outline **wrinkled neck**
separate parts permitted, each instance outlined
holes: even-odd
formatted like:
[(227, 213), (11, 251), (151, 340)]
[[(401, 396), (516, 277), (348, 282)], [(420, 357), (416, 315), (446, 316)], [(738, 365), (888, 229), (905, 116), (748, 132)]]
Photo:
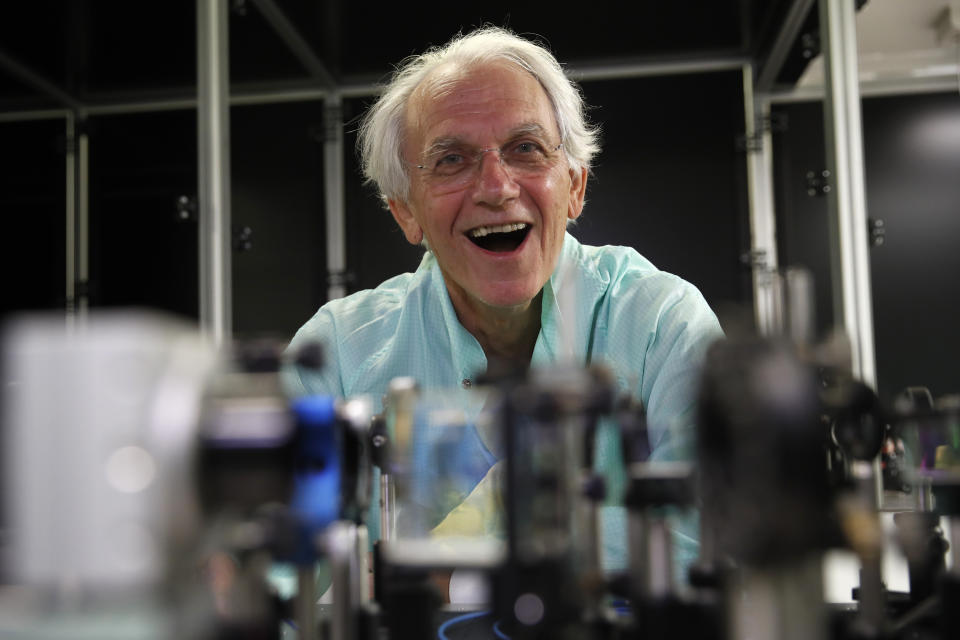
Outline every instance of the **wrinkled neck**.
[(504, 308), (490, 306), (477, 301), (453, 300), (454, 308), (461, 323), (479, 342), (488, 360), (488, 365), (496, 365), (503, 368), (525, 368), (529, 366), (541, 327), (541, 311), (542, 291), (534, 299), (522, 306)]

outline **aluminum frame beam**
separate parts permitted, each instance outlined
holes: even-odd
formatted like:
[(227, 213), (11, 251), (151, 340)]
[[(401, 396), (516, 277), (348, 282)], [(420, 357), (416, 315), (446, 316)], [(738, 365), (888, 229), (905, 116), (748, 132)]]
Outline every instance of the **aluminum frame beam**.
[[(955, 91), (958, 85), (957, 76), (950, 75), (934, 77), (874, 80), (860, 83), (861, 97), (904, 95)], [(229, 100), (231, 106), (239, 106), (325, 100), (333, 93), (326, 89), (314, 87), (295, 87), (247, 91), (235, 88)], [(195, 97), (134, 100), (108, 103), (90, 103), (84, 109), (88, 116), (140, 113), (195, 109), (198, 105)], [(825, 88), (821, 86), (804, 87), (761, 93), (755, 82), (755, 89), (767, 104), (780, 104), (824, 100)], [(580, 81), (588, 81), (651, 76), (657, 73), (644, 71), (637, 73), (631, 68), (610, 67), (601, 69), (567, 70), (571, 76)], [(65, 118), (71, 113), (69, 109), (41, 109), (0, 112), (0, 123)], [(372, 83), (341, 86), (337, 91), (341, 98), (366, 97), (376, 95), (380, 88)], [(688, 72), (719, 72), (739, 69), (748, 61), (732, 58), (711, 69), (691, 66), (678, 67)]]
[[(955, 92), (958, 88), (958, 79), (956, 75), (943, 75), (945, 76), (877, 80), (866, 82), (860, 82), (860, 97), (871, 97), (905, 95), (914, 95), (928, 93)], [(819, 101), (825, 98), (826, 88), (822, 86), (812, 86), (795, 88), (785, 91), (774, 92), (769, 95), (769, 101), (774, 104), (780, 104)]]
[(747, 174), (747, 190), (749, 210), (754, 311), (756, 325), (765, 334), (770, 333), (777, 324), (775, 302), (769, 298), (765, 281), (778, 267), (778, 259), (772, 173), (772, 141), (769, 128), (764, 123), (769, 121), (769, 104), (762, 95), (756, 92), (753, 64), (745, 64), (742, 69), (744, 106)]
[(251, 0), (271, 27), (284, 42), (292, 53), (312, 76), (328, 88), (333, 90), (336, 86), (336, 81), (310, 45), (284, 13), (273, 0)]
[(84, 107), (83, 103), (48, 79), (4, 52), (0, 50), (0, 65), (29, 86), (52, 98), (63, 105), (73, 110), (82, 110)]
[(66, 152), (65, 156), (66, 184), (65, 221), (65, 308), (69, 327), (76, 326), (77, 319), (82, 323), (86, 318), (89, 306), (88, 285), (89, 281), (89, 137), (85, 130), (85, 114), (70, 112), (65, 119)]
[(69, 117), (72, 112), (68, 109), (38, 109), (34, 110), (20, 110), (16, 111), (0, 112), (0, 123), (17, 122), (24, 122), (40, 120), (65, 119)]
[(833, 177), (833, 187), (828, 195), (828, 204), (832, 222), (831, 248), (835, 322), (846, 330), (851, 343), (853, 375), (871, 387), (876, 388), (876, 373), (873, 316), (865, 185), (854, 0), (820, 0), (820, 21), (826, 83), (826, 98), (824, 102), (827, 166)]
[(345, 296), (347, 290), (345, 278), (346, 272), (346, 236), (344, 180), (344, 148), (342, 102), (339, 96), (335, 94), (327, 100), (324, 109), (324, 178), (328, 289), (327, 298), (331, 300)]
[(221, 346), (232, 337), (232, 310), (230, 161), (228, 6), (226, 0), (197, 0), (197, 106), (198, 130), (199, 302), (200, 327), (212, 340), (215, 346)]
[(588, 63), (567, 66), (566, 71), (567, 75), (577, 82), (632, 78), (739, 70), (750, 61), (749, 57), (738, 55), (721, 55), (716, 57), (698, 58), (685, 58), (650, 60), (605, 64), (592, 64)]
[[(568, 66), (566, 72), (574, 81), (585, 82), (694, 73), (704, 73), (740, 70), (743, 65), (750, 62), (749, 58), (742, 56), (726, 56), (718, 58), (708, 58), (629, 62), (615, 64)], [(310, 86), (284, 86), (266, 89), (234, 86), (228, 102), (231, 106), (278, 103), (329, 99), (335, 94), (342, 99), (373, 96), (378, 94), (382, 86), (365, 78), (346, 82), (334, 88)], [(168, 98), (146, 98), (142, 100), (123, 100), (112, 102), (93, 99), (84, 108), (86, 113), (91, 116), (193, 109), (197, 107), (197, 97), (187, 95), (176, 95)], [(0, 112), (0, 122), (66, 117), (67, 109), (38, 109)]]
[(65, 167), (66, 171), (65, 232), (65, 302), (68, 324), (73, 322), (76, 311), (76, 267), (77, 197), (76, 148), (74, 143), (76, 126), (74, 113), (67, 113), (65, 119), (65, 136), (66, 140)]
[(86, 130), (86, 116), (78, 113), (75, 119), (74, 136), (74, 144), (76, 148), (76, 247), (76, 277), (81, 290), (75, 299), (75, 307), (78, 315), (81, 319), (85, 319), (89, 308), (90, 256), (89, 257), (90, 235), (89, 210), (89, 136)]
[(764, 64), (762, 66), (755, 84), (760, 92), (766, 92), (770, 90), (781, 70), (786, 59), (789, 54), (804, 23), (814, 4), (815, 0), (794, 0), (788, 11)]

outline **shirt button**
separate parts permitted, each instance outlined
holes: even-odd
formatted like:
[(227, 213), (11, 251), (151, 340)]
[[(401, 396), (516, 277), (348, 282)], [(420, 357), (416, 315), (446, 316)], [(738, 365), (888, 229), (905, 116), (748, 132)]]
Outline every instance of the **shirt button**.
[(471, 388), (472, 387), (472, 383), (471, 379), (467, 378), (466, 378), (462, 380), (461, 384), (462, 388), (467, 389)]

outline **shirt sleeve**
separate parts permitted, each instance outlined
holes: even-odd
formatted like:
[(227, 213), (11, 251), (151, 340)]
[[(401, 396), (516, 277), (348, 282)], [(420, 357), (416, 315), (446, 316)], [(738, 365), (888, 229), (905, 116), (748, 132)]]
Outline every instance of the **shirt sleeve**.
[[(641, 400), (646, 411), (651, 461), (692, 461), (696, 453), (696, 410), (701, 369), (707, 349), (722, 333), (719, 323), (700, 293), (695, 287), (671, 275), (660, 272), (622, 280), (616, 292), (617, 300), (608, 319), (608, 346), (618, 376), (633, 395)], [(626, 511), (621, 502), (626, 481), (616, 429), (606, 430), (607, 443), (598, 443), (598, 465), (605, 470), (612, 499), (603, 508), (604, 566), (606, 570), (625, 570), (627, 565), (626, 533)], [(680, 581), (698, 553), (698, 518), (694, 512), (671, 517), (676, 577)]]
[(689, 461), (695, 457), (695, 434), (696, 408), (702, 367), (708, 347), (722, 335), (718, 321), (699, 292), (691, 285), (684, 283), (677, 292), (668, 297), (660, 309), (655, 322), (655, 330), (646, 350), (639, 394), (646, 409), (652, 461)]
[[(287, 347), (283, 365), (280, 372), (281, 384), (289, 397), (300, 397), (306, 395), (324, 394), (339, 397), (345, 397), (341, 376), (341, 364), (337, 346), (336, 328), (333, 316), (327, 309), (321, 308), (295, 335)], [(297, 352), (311, 343), (317, 343), (323, 348), (323, 361), (320, 370), (299, 366), (295, 361)]]

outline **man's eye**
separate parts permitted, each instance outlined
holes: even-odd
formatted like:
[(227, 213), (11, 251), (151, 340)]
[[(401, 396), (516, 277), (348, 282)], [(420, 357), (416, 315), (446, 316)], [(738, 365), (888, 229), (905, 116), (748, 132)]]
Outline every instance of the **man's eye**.
[(439, 156), (435, 163), (434, 167), (448, 167), (455, 166), (464, 162), (464, 155), (457, 153), (447, 153)]
[(547, 156), (543, 146), (536, 142), (527, 140), (515, 143), (508, 147), (509, 151), (504, 155), (507, 162), (517, 166), (525, 165), (540, 166), (547, 161)]
[(543, 149), (542, 146), (534, 142), (529, 141), (525, 141), (514, 145), (513, 152), (519, 154), (526, 154), (543, 153)]

